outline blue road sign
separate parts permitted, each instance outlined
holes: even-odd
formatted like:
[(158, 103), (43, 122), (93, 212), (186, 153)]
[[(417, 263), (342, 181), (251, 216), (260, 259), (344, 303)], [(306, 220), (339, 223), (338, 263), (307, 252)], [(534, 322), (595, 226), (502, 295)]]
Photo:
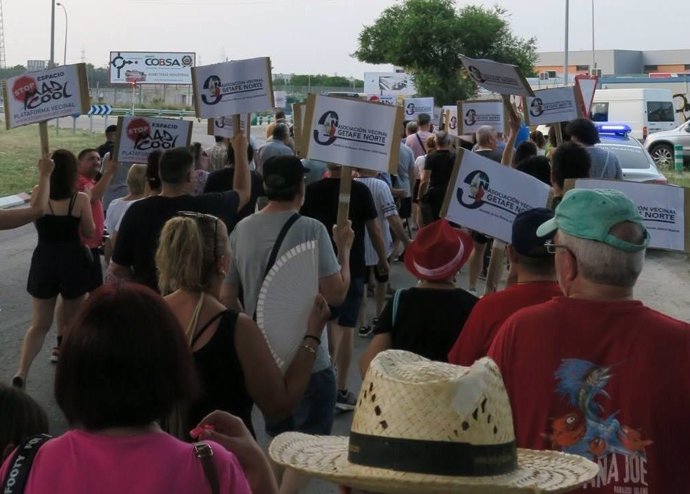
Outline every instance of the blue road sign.
[(88, 113), (88, 115), (110, 115), (112, 112), (112, 107), (109, 105), (92, 105)]

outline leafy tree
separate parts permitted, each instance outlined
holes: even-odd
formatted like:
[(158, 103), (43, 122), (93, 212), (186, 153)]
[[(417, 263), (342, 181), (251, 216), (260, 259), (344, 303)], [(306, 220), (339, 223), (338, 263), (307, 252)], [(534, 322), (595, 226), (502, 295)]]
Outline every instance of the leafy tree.
[(27, 71), (26, 67), (22, 65), (17, 65), (13, 67), (7, 67), (0, 70), (0, 80), (4, 80), (24, 73)]
[(513, 36), (507, 18), (507, 11), (497, 6), (490, 8), (467, 6), (456, 11), (454, 0), (405, 0), (400, 4), (387, 8), (373, 25), (365, 27), (359, 36), (359, 47), (354, 55), (359, 61), (376, 64), (388, 63), (401, 66), (414, 75), (419, 95), (434, 96), (437, 102), (448, 104), (460, 99), (466, 99), (476, 94), (477, 87), (463, 69), (458, 55), (462, 54), (474, 58), (485, 58), (518, 65), (527, 76), (533, 74), (533, 66), (536, 59), (536, 38), (524, 39)]

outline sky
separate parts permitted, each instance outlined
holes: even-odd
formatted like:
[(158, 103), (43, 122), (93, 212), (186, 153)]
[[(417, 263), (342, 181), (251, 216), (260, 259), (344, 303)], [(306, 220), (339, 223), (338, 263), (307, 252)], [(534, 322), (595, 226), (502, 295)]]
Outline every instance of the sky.
[[(67, 64), (84, 60), (97, 66), (107, 66), (110, 51), (189, 51), (197, 53), (197, 65), (264, 56), (271, 56), (274, 73), (324, 73), (362, 78), (365, 71), (389, 71), (393, 66), (364, 64), (349, 56), (357, 49), (357, 37), (364, 25), (371, 25), (384, 9), (399, 2), (394, 0), (62, 0), (68, 15)], [(594, 0), (596, 49), (626, 49), (641, 50), (686, 48), (687, 2), (679, 0)], [(28, 59), (48, 59), (50, 54), (50, 0), (1, 0), (3, 5), (4, 30), (7, 62), (9, 66), (26, 63)], [(522, 37), (536, 37), (539, 51), (562, 51), (564, 43), (565, 0), (478, 0), (469, 2), (457, 1), (457, 5), (500, 5), (510, 13), (509, 21), (515, 34)], [(592, 0), (570, 0), (570, 50), (592, 50)], [(65, 38), (65, 17), (61, 7), (56, 7), (55, 59), (62, 63)]]

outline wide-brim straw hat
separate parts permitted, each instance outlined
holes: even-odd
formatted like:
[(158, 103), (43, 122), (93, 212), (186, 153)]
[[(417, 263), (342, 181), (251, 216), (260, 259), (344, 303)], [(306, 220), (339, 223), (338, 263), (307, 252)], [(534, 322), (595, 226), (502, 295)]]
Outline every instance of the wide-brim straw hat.
[(404, 256), (405, 266), (408, 271), (418, 279), (432, 281), (441, 281), (454, 276), (467, 261), (473, 249), (473, 242), (469, 234), (452, 227), (446, 219), (440, 219), (420, 229), (415, 238), (407, 248)]
[(406, 351), (388, 350), (378, 354), (371, 364), (362, 386), (355, 411), (350, 437), (316, 436), (292, 432), (280, 434), (269, 446), (269, 454), (276, 463), (314, 477), (359, 489), (383, 493), (459, 493), (566, 492), (574, 489), (595, 477), (599, 471), (598, 465), (582, 457), (558, 452), (516, 449), (511, 409), (500, 373), (495, 363), (486, 357), (469, 368), (431, 361)]

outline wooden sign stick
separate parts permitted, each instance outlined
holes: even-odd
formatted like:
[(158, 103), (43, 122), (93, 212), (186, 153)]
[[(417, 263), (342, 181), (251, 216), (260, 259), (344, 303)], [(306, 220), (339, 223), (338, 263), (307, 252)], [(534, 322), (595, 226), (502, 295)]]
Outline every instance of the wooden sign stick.
[(557, 146), (560, 146), (563, 142), (563, 137), (561, 123), (559, 122), (551, 125), (555, 125), (555, 133), (557, 144)]
[(250, 112), (248, 115), (247, 113), (246, 128), (246, 135), (248, 142), (249, 142), (251, 135), (251, 118), (252, 114)]
[(40, 143), (41, 151), (42, 158), (46, 158), (50, 156), (48, 130), (48, 125), (46, 121), (42, 122), (39, 122)]
[(351, 194), (352, 180), (352, 168), (348, 166), (342, 166), (340, 173), (340, 187), (337, 218), (337, 226), (342, 227), (346, 226), (348, 219)]

